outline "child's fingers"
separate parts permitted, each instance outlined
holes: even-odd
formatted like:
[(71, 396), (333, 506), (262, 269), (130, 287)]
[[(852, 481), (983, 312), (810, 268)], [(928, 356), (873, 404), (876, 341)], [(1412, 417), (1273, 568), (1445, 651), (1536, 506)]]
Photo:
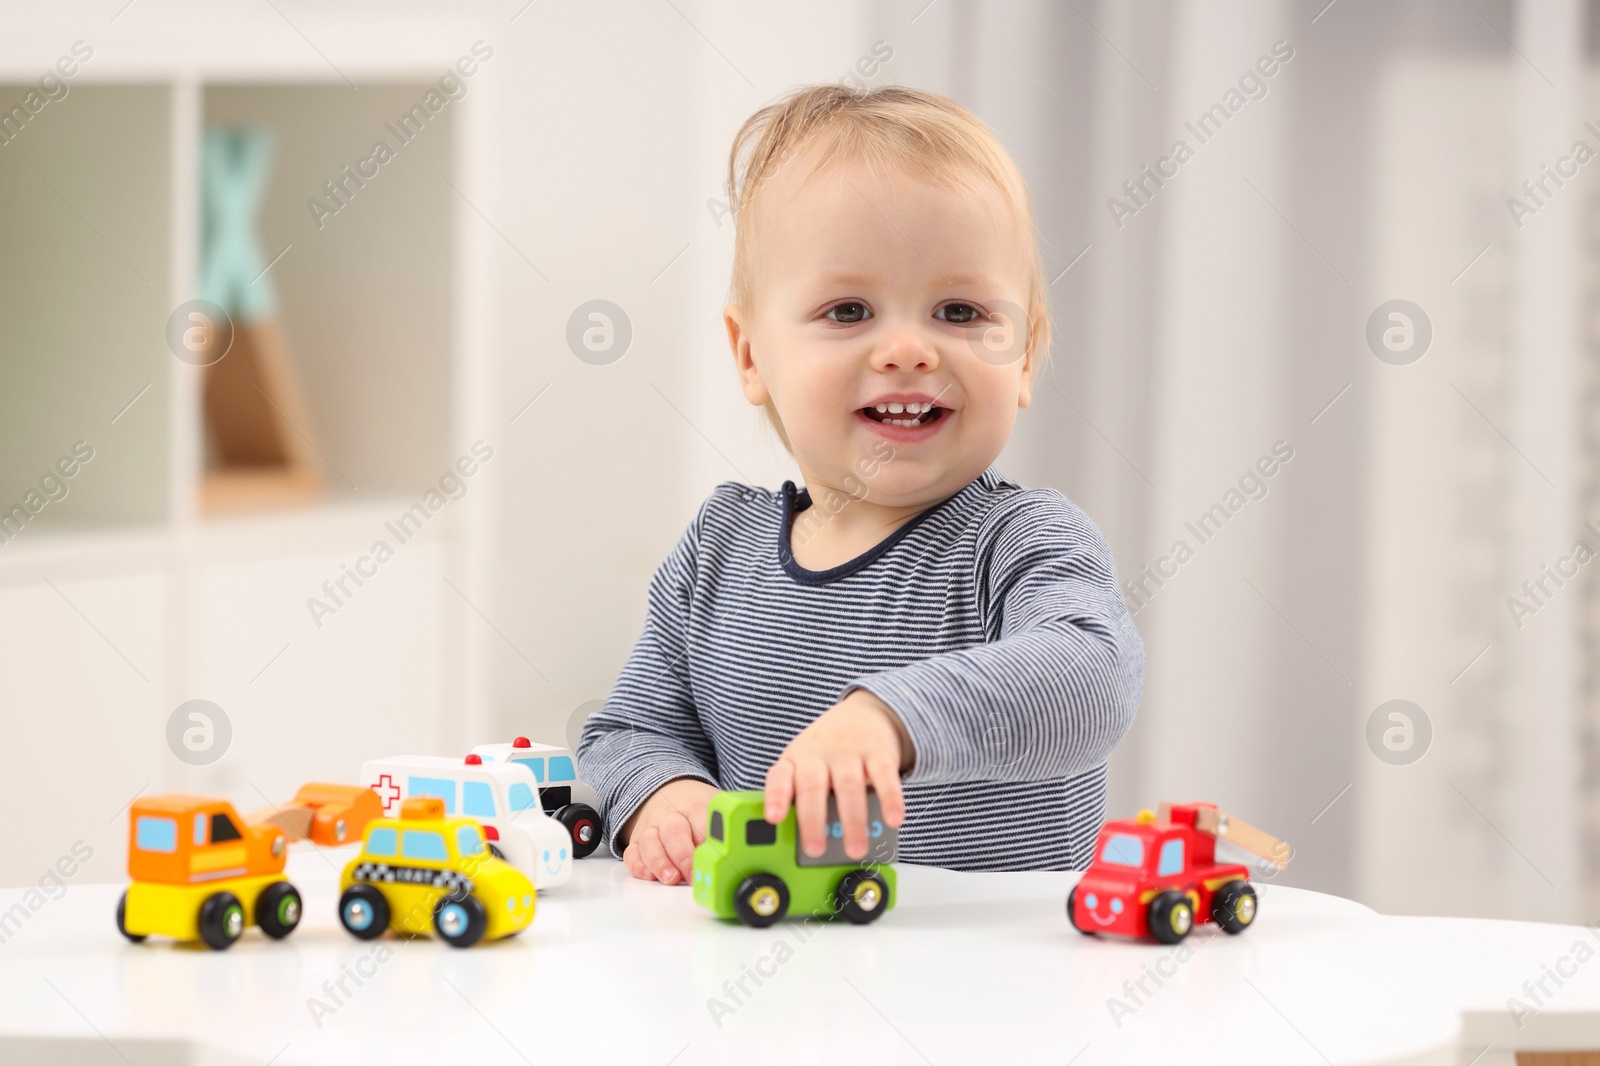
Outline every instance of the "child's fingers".
[(765, 820), (774, 825), (781, 823), (787, 815), (789, 808), (794, 796), (794, 765), (787, 755), (781, 757), (767, 772), (765, 787)]
[(685, 881), (692, 876), (694, 846), (688, 820), (683, 817), (673, 817), (665, 820), (660, 827), (660, 838), (669, 858)]
[(653, 876), (644, 864), (640, 854), (640, 849), (637, 843), (631, 843), (625, 848), (623, 860), (633, 878), (644, 880), (652, 880)]
[(852, 858), (863, 858), (867, 849), (865, 777), (859, 759), (847, 758), (831, 767), (831, 782), (841, 826), (845, 853)]
[(880, 809), (886, 824), (897, 828), (903, 824), (905, 816), (905, 807), (898, 763), (893, 758), (885, 756), (877, 756), (867, 760), (866, 769), (870, 782), (880, 801)]
[(639, 878), (643, 880), (656, 880), (656, 871), (647, 858), (645, 843), (647, 839), (655, 839), (656, 830), (652, 827), (645, 827), (636, 830), (633, 840), (629, 847), (640, 870)]
[(642, 860), (658, 881), (664, 884), (675, 884), (678, 878), (678, 870), (667, 854), (662, 842), (659, 830), (653, 826), (644, 831), (639, 840)]
[(629, 844), (622, 854), (622, 861), (627, 864), (627, 870), (640, 880), (653, 880), (657, 878), (645, 864), (645, 854), (638, 844)]
[(826, 848), (825, 834), (826, 804), (829, 788), (828, 766), (820, 758), (808, 756), (795, 760), (795, 796), (794, 803), (802, 847), (807, 855), (820, 856)]

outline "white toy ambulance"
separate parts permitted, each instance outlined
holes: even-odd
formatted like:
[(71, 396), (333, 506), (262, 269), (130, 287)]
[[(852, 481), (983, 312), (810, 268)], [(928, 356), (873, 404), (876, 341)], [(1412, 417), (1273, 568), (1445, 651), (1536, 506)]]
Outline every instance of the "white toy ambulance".
[(560, 822), (569, 831), (574, 856), (584, 858), (596, 851), (603, 838), (601, 817), (591, 802), (574, 801), (574, 786), (579, 787), (582, 799), (592, 801), (593, 793), (577, 779), (575, 759), (570, 749), (530, 742), (527, 737), (518, 736), (511, 743), (477, 745), (471, 751), (486, 763), (498, 762), (524, 765), (532, 772), (539, 785), (541, 804), (545, 812)]
[(545, 813), (540, 804), (538, 782), (528, 768), (502, 762), (487, 762), (473, 753), (463, 759), (433, 756), (399, 756), (370, 760), (361, 767), (360, 784), (372, 788), (383, 802), (385, 817), (398, 817), (402, 801), (413, 796), (436, 796), (443, 800), (446, 815), (463, 815), (480, 821), (491, 852), (526, 874), (540, 892), (569, 881), (572, 874), (573, 846), (567, 829)]

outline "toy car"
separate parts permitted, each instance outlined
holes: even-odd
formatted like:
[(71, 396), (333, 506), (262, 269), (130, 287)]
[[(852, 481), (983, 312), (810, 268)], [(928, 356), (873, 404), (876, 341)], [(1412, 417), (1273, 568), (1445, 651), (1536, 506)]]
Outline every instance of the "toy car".
[(267, 936), (277, 940), (289, 935), (301, 920), (301, 895), (283, 874), (287, 850), (285, 834), (278, 826), (246, 824), (226, 800), (181, 794), (145, 796), (130, 805), (128, 871), (133, 882), (119, 900), (116, 917), (119, 931), (136, 944), (154, 933), (185, 941), (201, 940), (217, 951), (232, 946), (248, 925), (257, 924)]
[(735, 918), (752, 927), (770, 926), (789, 913), (841, 915), (854, 924), (871, 923), (895, 905), (896, 875), (891, 863), (897, 850), (897, 830), (884, 824), (875, 794), (868, 792), (869, 853), (859, 861), (846, 856), (833, 796), (829, 796), (827, 848), (821, 857), (806, 856), (800, 848), (793, 808), (778, 826), (765, 821), (763, 791), (720, 791), (709, 801), (707, 837), (695, 848), (692, 885), (696, 902), (723, 918)]
[[(1107, 933), (1130, 937), (1150, 937), (1167, 945), (1183, 941), (1195, 924), (1214, 921), (1229, 934), (1237, 934), (1252, 925), (1257, 913), (1257, 898), (1245, 864), (1216, 862), (1215, 849), (1219, 837), (1229, 837), (1229, 817), (1211, 804), (1162, 805), (1161, 817), (1144, 810), (1136, 819), (1106, 822), (1098, 836), (1093, 860), (1067, 897), (1067, 918), (1078, 931), (1090, 935)], [(1272, 857), (1287, 846), (1238, 821), (1231, 841), (1283, 865)]]
[(340, 881), (339, 919), (347, 931), (361, 939), (375, 939), (387, 929), (412, 937), (431, 931), (453, 947), (468, 947), (480, 941), (517, 935), (532, 922), (535, 911), (535, 887), (524, 874), (490, 853), (481, 824), (468, 817), (447, 817), (442, 798), (418, 796), (402, 802), (399, 818), (378, 818), (367, 826), (361, 853), (344, 868)]
[(397, 815), (403, 800), (416, 795), (440, 797), (446, 816), (462, 815), (481, 821), (491, 852), (528, 875), (540, 890), (550, 889), (571, 880), (571, 839), (567, 829), (544, 813), (540, 804), (537, 781), (527, 767), (486, 761), (472, 753), (462, 759), (428, 756), (400, 756), (369, 761), (363, 765), (359, 781), (377, 794), (388, 817)]
[(527, 766), (533, 773), (538, 784), (542, 809), (569, 830), (575, 858), (586, 858), (597, 849), (602, 839), (603, 827), (600, 815), (590, 803), (573, 801), (573, 785), (578, 782), (575, 759), (569, 749), (530, 742), (527, 737), (518, 736), (509, 744), (487, 744), (475, 746), (471, 751), (485, 760), (516, 763)]
[(359, 838), (370, 821), (383, 814), (382, 804), (372, 789), (354, 785), (308, 783), (300, 788), (289, 802), (251, 812), (247, 820), (253, 824), (271, 824), (283, 830), (291, 843), (306, 840), (321, 846), (336, 846)]

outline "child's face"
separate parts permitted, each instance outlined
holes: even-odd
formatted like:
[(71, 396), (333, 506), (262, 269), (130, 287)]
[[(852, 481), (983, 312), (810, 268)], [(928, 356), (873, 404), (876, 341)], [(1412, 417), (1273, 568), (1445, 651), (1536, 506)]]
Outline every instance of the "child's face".
[[(752, 404), (773, 403), (807, 482), (839, 487), (887, 505), (913, 505), (949, 497), (993, 463), (1011, 434), (1018, 408), (1028, 406), (1034, 354), (1027, 351), (1027, 245), (1000, 190), (983, 181), (973, 193), (945, 188), (894, 171), (877, 177), (861, 162), (845, 161), (803, 182), (812, 167), (804, 153), (773, 177), (754, 204), (753, 306), (729, 305), (724, 315), (746, 396)], [(928, 413), (876, 409), (891, 404), (933, 405)]]

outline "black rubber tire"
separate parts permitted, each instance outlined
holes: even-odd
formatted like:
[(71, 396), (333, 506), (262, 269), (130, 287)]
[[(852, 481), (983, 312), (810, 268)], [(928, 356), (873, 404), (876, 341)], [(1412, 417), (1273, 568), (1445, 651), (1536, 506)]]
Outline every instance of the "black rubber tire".
[(836, 912), (854, 924), (862, 925), (868, 924), (880, 918), (890, 905), (890, 889), (882, 875), (868, 868), (849, 871), (836, 886), (834, 902)]
[(1225, 883), (1212, 897), (1212, 918), (1226, 933), (1238, 935), (1252, 924), (1257, 912), (1257, 895), (1253, 887), (1246, 881), (1241, 879)]
[(1083, 928), (1075, 919), (1077, 885), (1075, 885), (1066, 899), (1066, 912), (1069, 922), (1075, 930), (1086, 936), (1092, 936), (1097, 935), (1095, 931)]
[[(364, 940), (376, 939), (389, 927), (391, 916), (389, 904), (380, 891), (372, 885), (362, 883), (352, 885), (344, 891), (339, 900), (339, 917), (342, 925), (351, 935)], [(364, 926), (354, 922), (349, 909), (352, 903), (366, 904), (366, 912), (370, 919)]]
[(141, 943), (147, 939), (147, 935), (135, 934), (129, 932), (126, 926), (126, 911), (127, 891), (125, 890), (119, 898), (116, 913), (116, 922), (119, 932), (130, 941), (134, 943)]
[[(555, 816), (567, 830), (571, 838), (574, 858), (586, 858), (597, 850), (603, 838), (603, 824), (597, 811), (586, 803), (572, 803), (560, 808)], [(582, 838), (587, 831), (587, 839)]]
[(255, 910), (255, 922), (268, 937), (277, 940), (282, 939), (294, 931), (302, 917), (303, 905), (300, 895), (293, 885), (285, 880), (268, 885), (257, 898)]
[(491, 856), (502, 861), (506, 861), (506, 857), (504, 853), (500, 848), (496, 842), (487, 842), (487, 848)]
[(245, 912), (241, 902), (233, 893), (224, 891), (212, 894), (201, 903), (197, 919), (198, 931), (202, 940), (214, 950), (225, 950), (235, 943), (245, 929)]
[[(433, 923), (435, 932), (451, 946), (461, 948), (470, 947), (482, 938), (487, 928), (487, 912), (482, 902), (476, 896), (467, 895), (460, 898), (445, 897), (436, 904)], [(446, 930), (453, 917), (458, 917), (463, 923), (458, 930)], [(451, 909), (460, 908), (458, 912)]]
[(1189, 896), (1172, 889), (1159, 894), (1151, 901), (1147, 914), (1147, 922), (1151, 936), (1163, 944), (1177, 944), (1187, 936), (1194, 924), (1194, 912)]
[[(785, 916), (790, 902), (790, 894), (782, 879), (773, 875), (757, 873), (746, 877), (739, 885), (734, 895), (734, 907), (739, 920), (750, 927), (764, 928), (774, 924)], [(769, 892), (776, 893), (775, 905)]]

